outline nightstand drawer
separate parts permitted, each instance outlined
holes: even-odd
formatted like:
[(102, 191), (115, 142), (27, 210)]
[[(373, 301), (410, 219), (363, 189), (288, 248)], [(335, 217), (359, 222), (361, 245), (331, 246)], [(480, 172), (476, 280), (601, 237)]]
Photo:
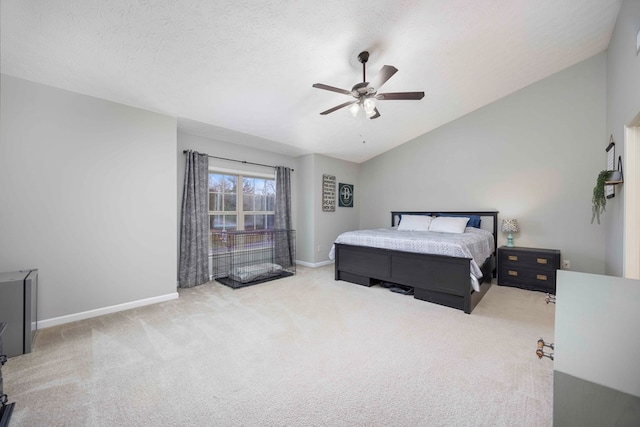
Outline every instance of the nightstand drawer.
[(556, 261), (557, 255), (555, 254), (532, 252), (518, 252), (510, 250), (504, 250), (503, 256), (501, 260), (503, 265), (506, 265), (516, 267), (526, 267), (543, 270), (556, 270), (558, 267), (558, 262)]
[(554, 270), (545, 271), (520, 268), (507, 266), (502, 266), (499, 272), (498, 281), (500, 285), (508, 285), (521, 287), (533, 290), (542, 290), (555, 293), (556, 283), (556, 271)]

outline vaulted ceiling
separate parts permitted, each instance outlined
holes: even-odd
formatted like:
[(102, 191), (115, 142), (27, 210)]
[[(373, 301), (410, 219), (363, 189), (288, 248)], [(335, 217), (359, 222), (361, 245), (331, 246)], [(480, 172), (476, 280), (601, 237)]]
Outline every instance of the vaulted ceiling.
[[(177, 117), (180, 129), (205, 136), (295, 156), (314, 152), (360, 163), (598, 53), (606, 50), (622, 0), (371, 0), (367, 1), (313, 0), (1, 0), (1, 70), (5, 74)], [(383, 65), (393, 65), (399, 70), (379, 92), (425, 91), (422, 101), (377, 101), (380, 117), (374, 120), (352, 116), (347, 107), (321, 117), (320, 112), (352, 99), (348, 95), (312, 88), (315, 82), (349, 90), (362, 79), (362, 65), (356, 57), (363, 49), (370, 52), (366, 79), (371, 80)]]

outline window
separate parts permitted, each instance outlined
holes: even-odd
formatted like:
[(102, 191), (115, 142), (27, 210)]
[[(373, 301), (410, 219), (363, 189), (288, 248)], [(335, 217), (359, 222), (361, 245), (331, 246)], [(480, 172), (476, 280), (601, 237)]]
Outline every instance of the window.
[(210, 231), (265, 230), (274, 229), (275, 213), (275, 179), (271, 178), (230, 174), (215, 172), (209, 172), (209, 209)]

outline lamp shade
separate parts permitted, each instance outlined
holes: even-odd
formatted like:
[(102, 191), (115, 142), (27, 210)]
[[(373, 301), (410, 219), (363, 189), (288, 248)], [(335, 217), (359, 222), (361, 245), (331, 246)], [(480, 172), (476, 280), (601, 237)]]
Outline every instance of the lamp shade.
[(519, 228), (518, 224), (517, 219), (504, 219), (502, 222), (502, 226), (501, 231), (504, 232), (508, 232), (510, 233), (515, 232), (519, 232)]

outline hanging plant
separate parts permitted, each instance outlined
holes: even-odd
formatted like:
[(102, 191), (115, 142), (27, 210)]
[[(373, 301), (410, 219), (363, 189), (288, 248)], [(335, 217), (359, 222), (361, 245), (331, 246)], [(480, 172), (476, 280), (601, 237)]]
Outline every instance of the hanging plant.
[(593, 190), (592, 205), (592, 216), (591, 223), (593, 223), (594, 219), (597, 219), (598, 224), (600, 224), (600, 216), (605, 210), (606, 203), (605, 186), (605, 181), (607, 181), (613, 171), (607, 170), (603, 170), (598, 174), (596, 185)]

